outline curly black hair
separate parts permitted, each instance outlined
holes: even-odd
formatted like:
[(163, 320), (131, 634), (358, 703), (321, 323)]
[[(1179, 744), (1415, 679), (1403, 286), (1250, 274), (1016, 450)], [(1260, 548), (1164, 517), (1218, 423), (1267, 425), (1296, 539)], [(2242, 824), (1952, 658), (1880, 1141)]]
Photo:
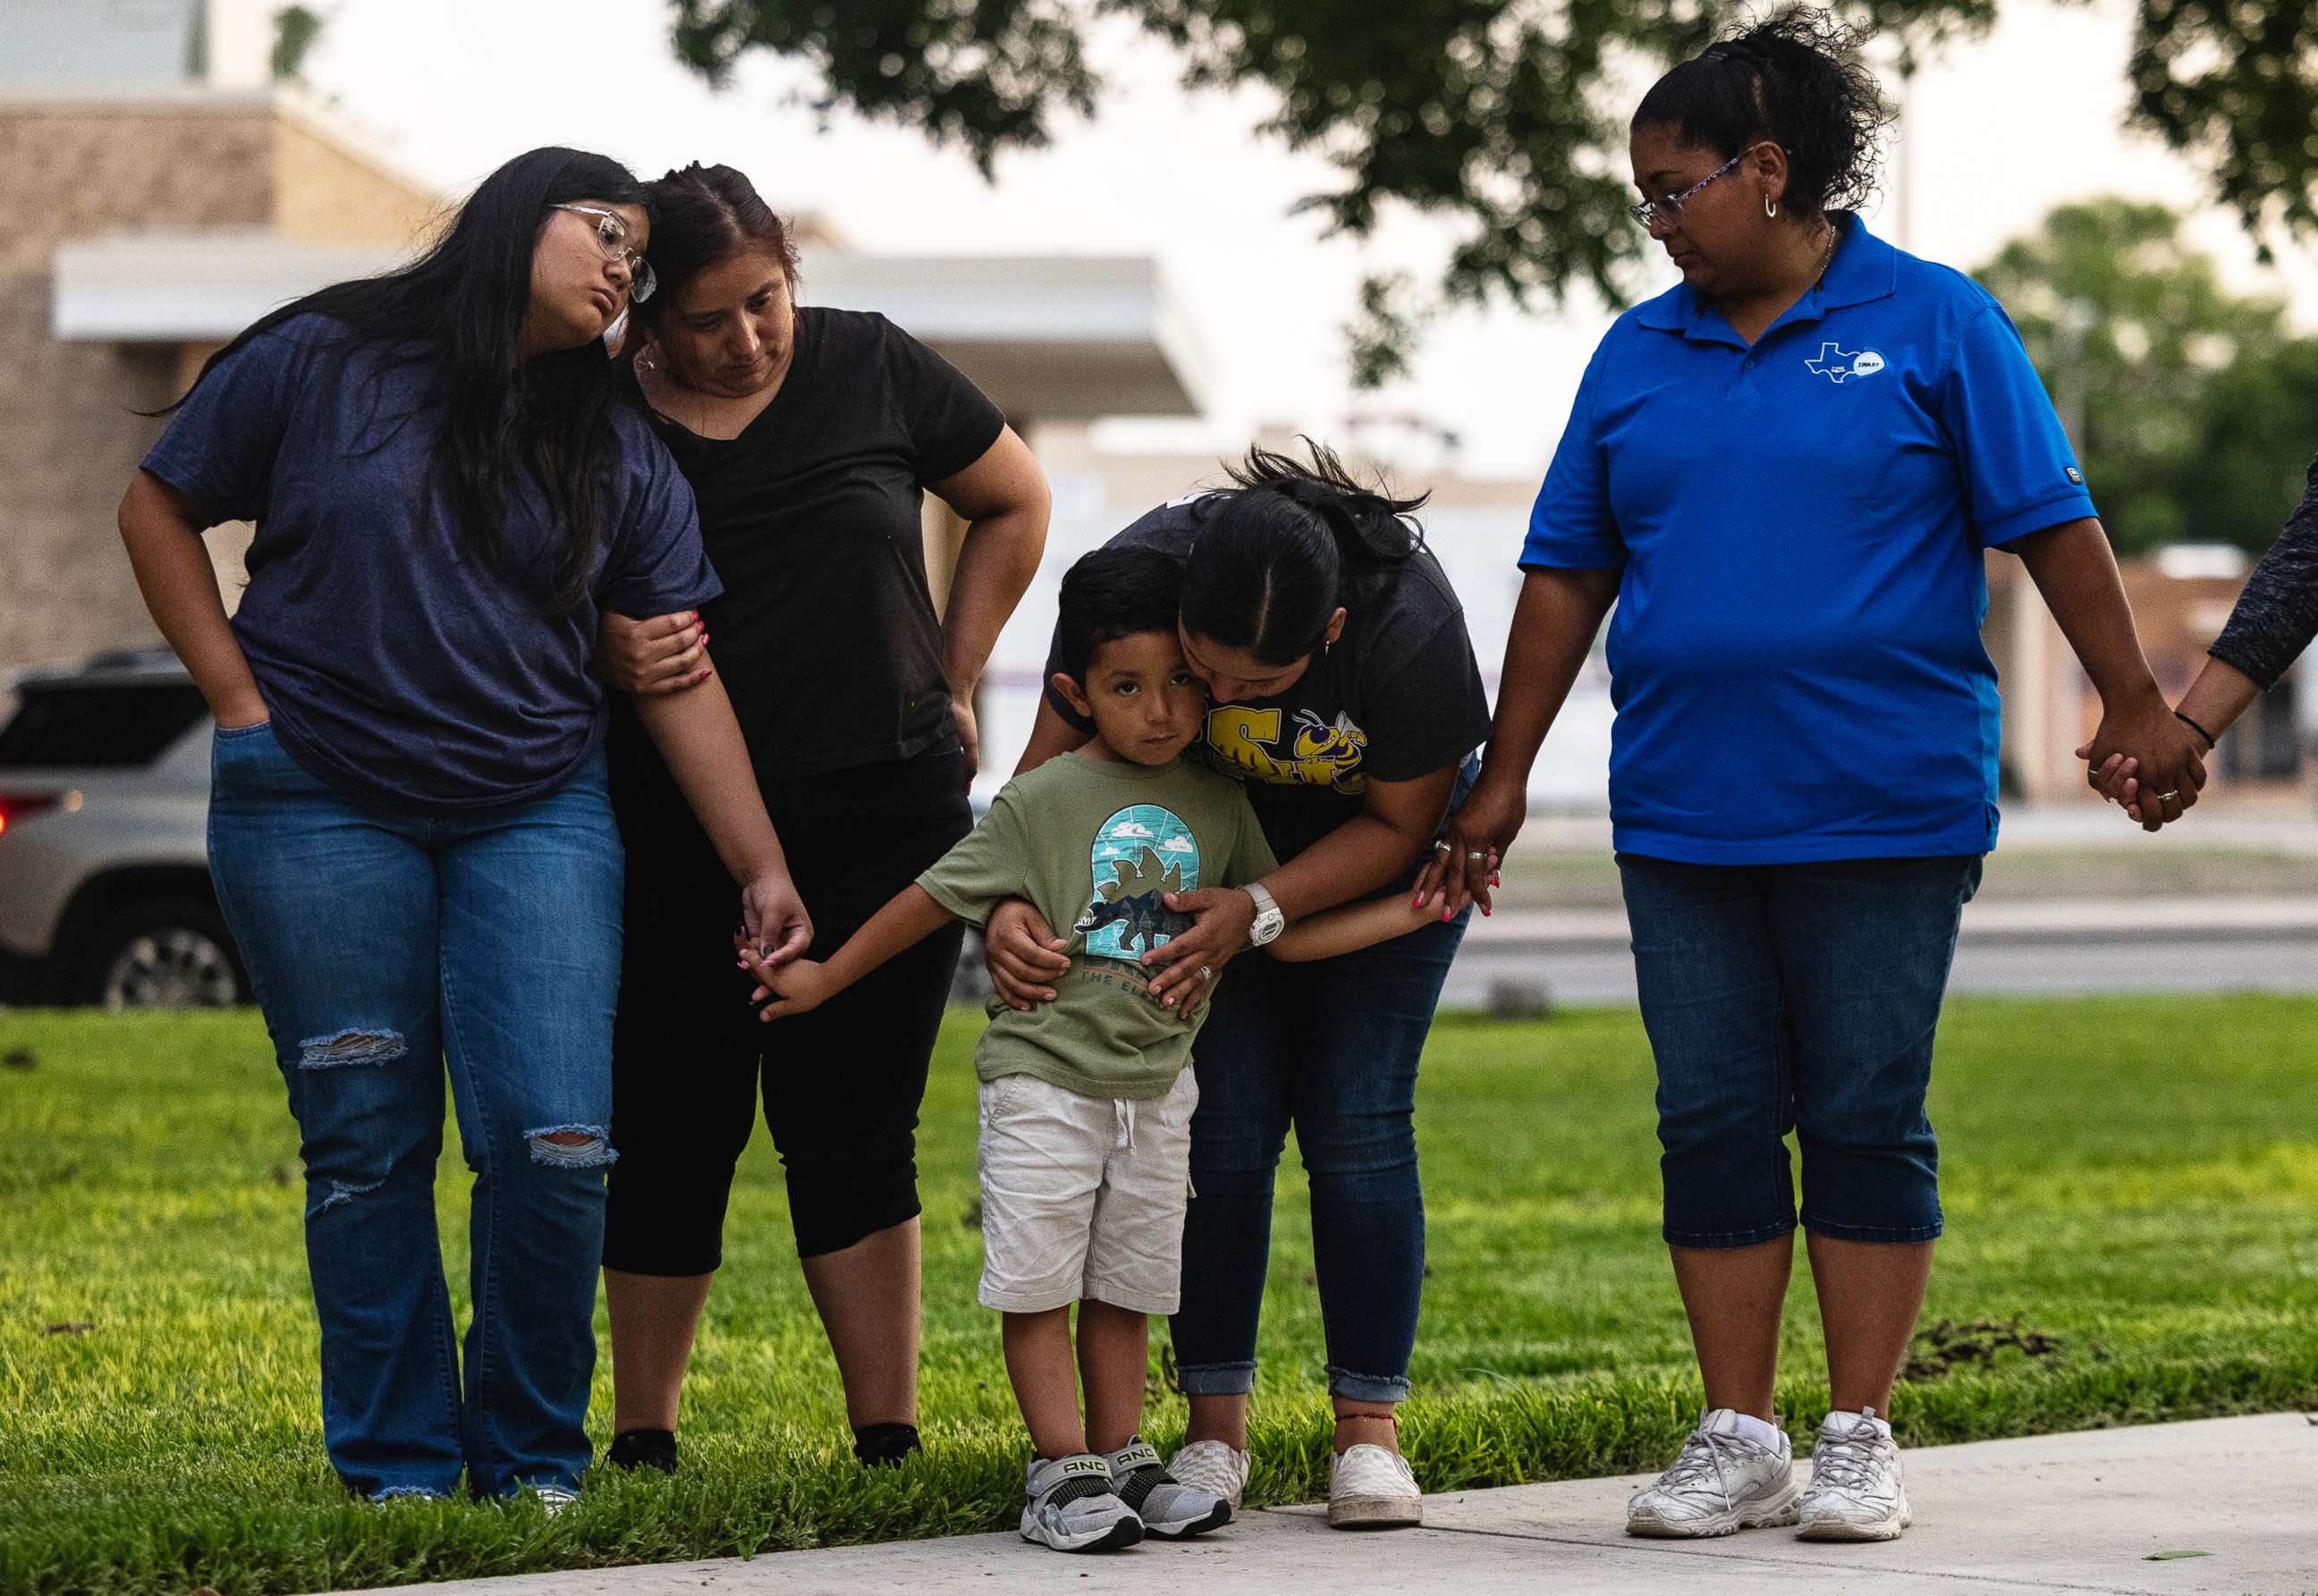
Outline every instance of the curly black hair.
[(1862, 207), (1877, 188), (1880, 163), (1879, 135), (1895, 114), (1859, 52), (1864, 35), (1825, 10), (1799, 4), (1782, 7), (1769, 17), (1742, 27), (1693, 58), (1672, 68), (1644, 95), (1631, 125), (1673, 125), (1685, 141), (1734, 157), (1754, 141), (1770, 139), (1785, 150), (1791, 171), (1784, 203), (1799, 217)]

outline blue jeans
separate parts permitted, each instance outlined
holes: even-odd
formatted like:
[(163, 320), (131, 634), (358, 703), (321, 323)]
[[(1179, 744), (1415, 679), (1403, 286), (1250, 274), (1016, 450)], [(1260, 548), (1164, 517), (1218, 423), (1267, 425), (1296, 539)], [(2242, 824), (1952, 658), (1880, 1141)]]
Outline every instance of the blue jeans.
[[(619, 967), (623, 863), (598, 758), (553, 794), (443, 819), (419, 819), (349, 801), (306, 772), (265, 726), (219, 731), (213, 751), (208, 852), (218, 895), (261, 1004), (301, 1137), (308, 1259), (320, 1326), (323, 1422), (331, 1463), (352, 1492), (450, 1493), (462, 1477), (476, 1496), (508, 1495), (527, 1484), (572, 1488), (591, 1457), (584, 1421), (596, 1351), (592, 1323), (610, 1148), (610, 1038)], [(437, 1238), (434, 1181), (445, 1121), (445, 1061), (472, 1186), (472, 1318), (462, 1367)]]
[(1666, 1242), (1687, 1248), (1737, 1248), (1785, 1236), (1798, 1223), (1785, 1133), (1793, 1129), (1802, 1155), (1802, 1225), (1816, 1233), (1861, 1242), (1918, 1243), (1941, 1234), (1936, 1144), (1925, 1107), (1936, 1031), (1963, 907), (1981, 881), (1981, 856), (1879, 858), (1756, 866), (1696, 865), (1620, 854), (1643, 1020), (1657, 1060)]
[(1291, 1123), (1310, 1182), (1312, 1226), (1331, 1394), (1359, 1401), (1397, 1403), (1406, 1396), (1424, 1262), (1424, 1210), (1412, 1118), (1419, 1058), (1447, 973), (1471, 913), (1348, 955), (1301, 964), (1250, 955), (1233, 961), (1193, 1051), (1200, 1098), (1191, 1124), (1190, 1187), (1184, 1232), (1181, 1297), (1171, 1331), (1183, 1390), (1193, 1394), (1248, 1393), (1253, 1385), (1258, 1321), (1267, 1269), (1275, 1172)]

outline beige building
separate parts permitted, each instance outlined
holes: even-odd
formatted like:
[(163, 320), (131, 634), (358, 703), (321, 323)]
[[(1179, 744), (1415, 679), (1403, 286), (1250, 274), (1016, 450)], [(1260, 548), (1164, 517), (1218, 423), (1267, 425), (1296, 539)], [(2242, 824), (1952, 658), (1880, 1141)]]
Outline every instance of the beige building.
[[(0, 238), (0, 336), (15, 358), (11, 381), (0, 385), (0, 493), (12, 518), (0, 545), (0, 669), (157, 641), (114, 531), (119, 498), (164, 422), (141, 415), (175, 400), (205, 356), (267, 309), (328, 282), (388, 269), (422, 240), (452, 202), (383, 158), (359, 132), (300, 90), (270, 81), (271, 5), (250, 0), (0, 0), (0, 211), (19, 220)], [(854, 252), (810, 218), (797, 225), (806, 300), (885, 312), (956, 363), (1033, 439), (1039, 426), (1123, 414), (1186, 416), (1199, 412), (1201, 352), (1153, 262), (1139, 258), (875, 256)], [(246, 527), (210, 534), (229, 603), (237, 591)], [(936, 514), (928, 533), (937, 578), (945, 578), (959, 526)]]

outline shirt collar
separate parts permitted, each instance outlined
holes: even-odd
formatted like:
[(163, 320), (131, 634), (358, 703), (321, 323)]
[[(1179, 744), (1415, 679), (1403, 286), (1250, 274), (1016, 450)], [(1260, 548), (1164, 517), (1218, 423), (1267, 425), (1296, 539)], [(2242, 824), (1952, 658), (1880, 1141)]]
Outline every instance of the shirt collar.
[[(1866, 303), (1895, 292), (1899, 251), (1872, 233), (1855, 212), (1836, 212), (1833, 220), (1843, 236), (1823, 277), (1780, 321), (1815, 319), (1828, 309)], [(1638, 326), (1723, 342), (1730, 336), (1721, 318), (1694, 294), (1686, 283), (1679, 283), (1639, 307), (1634, 313)]]

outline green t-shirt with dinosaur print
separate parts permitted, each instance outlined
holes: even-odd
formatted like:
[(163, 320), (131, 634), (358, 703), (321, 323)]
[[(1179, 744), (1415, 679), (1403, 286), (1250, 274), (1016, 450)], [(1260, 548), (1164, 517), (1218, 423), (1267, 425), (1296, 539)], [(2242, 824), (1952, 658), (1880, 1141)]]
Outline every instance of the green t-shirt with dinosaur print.
[(1007, 784), (976, 829), (918, 879), (918, 884), (954, 916), (980, 927), (999, 902), (1017, 897), (1030, 902), (1069, 944), (1072, 969), (1054, 985), (1057, 1000), (1022, 1013), (993, 1000), (992, 1023), (975, 1055), (979, 1080), (1026, 1073), (1089, 1097), (1147, 1100), (1165, 1095), (1190, 1060), (1192, 1039), (1208, 1004), (1189, 1021), (1150, 1000), (1140, 955), (1190, 927), (1190, 919), (1165, 908), (1163, 893), (1248, 884), (1278, 867), (1240, 782), (1181, 758), (1157, 767), (1093, 758), (1076, 752), (1060, 756)]

